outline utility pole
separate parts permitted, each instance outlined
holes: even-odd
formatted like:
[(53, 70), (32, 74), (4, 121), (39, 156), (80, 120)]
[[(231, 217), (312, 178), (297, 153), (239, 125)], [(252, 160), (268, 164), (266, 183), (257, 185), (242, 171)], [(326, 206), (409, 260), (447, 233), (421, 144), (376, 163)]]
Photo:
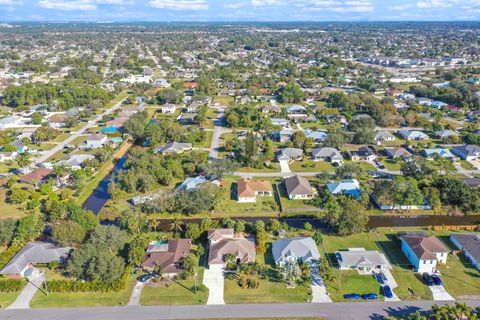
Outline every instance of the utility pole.
[(44, 271), (43, 274), (44, 280), (45, 292), (47, 296), (49, 295), (48, 290), (46, 275), (46, 274)]
[(196, 295), (197, 291), (197, 276), (196, 269), (195, 267), (193, 268), (194, 274), (194, 292)]

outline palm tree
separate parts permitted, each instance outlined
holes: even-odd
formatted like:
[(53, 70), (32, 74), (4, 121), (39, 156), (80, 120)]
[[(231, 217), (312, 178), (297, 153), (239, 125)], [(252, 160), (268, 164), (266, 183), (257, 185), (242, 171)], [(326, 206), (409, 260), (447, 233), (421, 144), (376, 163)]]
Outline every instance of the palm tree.
[(175, 233), (183, 231), (182, 225), (183, 223), (178, 217), (174, 217), (171, 222), (170, 225), (170, 230), (175, 232)]
[(157, 232), (157, 227), (159, 226), (160, 222), (161, 221), (157, 219), (153, 219), (151, 220), (150, 221), (150, 226), (153, 228), (154, 232)]

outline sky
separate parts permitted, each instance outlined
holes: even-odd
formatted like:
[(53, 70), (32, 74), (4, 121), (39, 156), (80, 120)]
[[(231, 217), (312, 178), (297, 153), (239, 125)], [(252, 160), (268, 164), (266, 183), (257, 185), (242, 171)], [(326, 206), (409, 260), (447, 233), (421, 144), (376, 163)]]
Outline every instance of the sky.
[(359, 21), (448, 21), (457, 20), (476, 21), (480, 20), (480, 0), (0, 0), (0, 21), (94, 21), (101, 22), (124, 21)]

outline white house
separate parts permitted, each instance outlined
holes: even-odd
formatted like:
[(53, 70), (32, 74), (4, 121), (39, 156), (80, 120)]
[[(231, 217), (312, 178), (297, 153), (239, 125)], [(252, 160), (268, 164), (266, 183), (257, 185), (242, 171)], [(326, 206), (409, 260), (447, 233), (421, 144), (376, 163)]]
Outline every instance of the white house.
[(87, 137), (87, 138), (84, 145), (84, 148), (89, 149), (95, 149), (104, 147), (107, 144), (108, 140), (107, 136), (102, 134), (92, 134)]
[(272, 196), (273, 194), (271, 183), (267, 181), (253, 181), (247, 178), (241, 178), (237, 183), (237, 198), (238, 202), (256, 202), (256, 196)]
[(421, 273), (427, 272), (428, 273), (433, 273), (437, 272), (437, 263), (445, 264), (447, 260), (448, 251), (442, 243), (434, 236), (411, 235), (401, 236), (401, 247), (403, 252), (413, 266), (415, 271)]
[(165, 104), (160, 107), (162, 114), (174, 114), (176, 111), (176, 106), (173, 104)]
[(465, 255), (478, 270), (480, 270), (480, 238), (479, 234), (453, 234), (449, 236), (451, 241), (459, 250), (462, 250)]
[(18, 152), (0, 152), (0, 162), (11, 161), (15, 160), (18, 154), (16, 153)]
[(273, 258), (276, 264), (281, 266), (283, 264), (287, 261), (297, 261), (308, 264), (315, 263), (319, 260), (320, 256), (317, 246), (314, 240), (310, 237), (295, 237), (293, 238), (287, 238), (278, 240), (274, 242), (272, 246), (272, 250)]
[(356, 270), (360, 274), (371, 274), (375, 271), (379, 271), (385, 269), (390, 269), (392, 268), (390, 264), (383, 253), (373, 250), (368, 251), (363, 248), (350, 248), (346, 251), (337, 251), (335, 254), (340, 270)]

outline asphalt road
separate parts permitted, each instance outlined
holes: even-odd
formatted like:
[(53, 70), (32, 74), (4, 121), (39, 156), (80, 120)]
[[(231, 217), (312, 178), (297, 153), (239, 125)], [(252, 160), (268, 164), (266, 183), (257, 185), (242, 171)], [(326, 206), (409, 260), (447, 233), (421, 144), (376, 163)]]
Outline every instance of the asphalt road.
[[(366, 319), (379, 320), (386, 316), (401, 316), (420, 310), (428, 310), (436, 303), (432, 301), (403, 302), (362, 302), (319, 304), (246, 304), (211, 306), (174, 306), (140, 307), (133, 306), (121, 307), (75, 308), (7, 310), (0, 311), (0, 320), (23, 320), (27, 319), (42, 320), (138, 320), (174, 319), (239, 318), (291, 317), (323, 317), (327, 319), (338, 320)], [(468, 305), (476, 308), (480, 306), (480, 300), (467, 301)], [(436, 302), (442, 305), (453, 302)]]

